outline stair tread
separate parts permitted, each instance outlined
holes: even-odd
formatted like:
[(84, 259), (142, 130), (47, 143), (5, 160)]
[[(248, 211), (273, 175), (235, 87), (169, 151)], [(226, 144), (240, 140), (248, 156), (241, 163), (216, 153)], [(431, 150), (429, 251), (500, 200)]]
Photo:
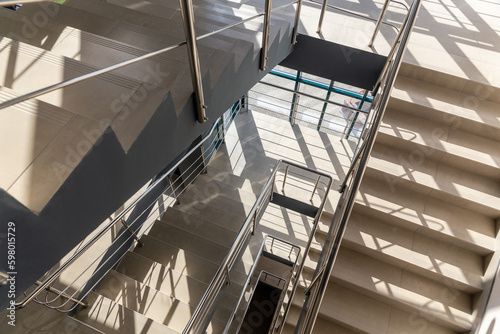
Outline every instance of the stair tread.
[(378, 221), (354, 211), (351, 216), (348, 226), (345, 233), (342, 245), (375, 258), (392, 264), (399, 267), (437, 280), (448, 286), (471, 293), (478, 292), (483, 288), (483, 257), (470, 251), (462, 249), (454, 245), (438, 241), (412, 231)]
[[(166, 295), (159, 291), (115, 271), (110, 271), (106, 276), (101, 287), (96, 291), (100, 294), (127, 308), (140, 313), (149, 318), (160, 323), (162, 323), (170, 328), (180, 332), (184, 329), (198, 303), (191, 305), (170, 295)], [(228, 318), (231, 311), (223, 306), (220, 308), (225, 310), (224, 314), (218, 313), (218, 316), (224, 316)], [(213, 319), (217, 322), (225, 319)]]
[(349, 288), (330, 281), (326, 291), (322, 306), (320, 310), (319, 317), (327, 321), (331, 321), (339, 325), (356, 333), (373, 334), (398, 333), (405, 332), (415, 334), (420, 333), (421, 327), (408, 326), (409, 322), (421, 321), (426, 323), (425, 332), (435, 334), (456, 334), (456, 332), (431, 321), (432, 317), (428, 317), (418, 314), (399, 309), (360, 293)]
[(241, 228), (246, 218), (246, 215), (240, 214), (235, 214), (235, 212), (230, 212), (221, 210), (216, 207), (208, 205), (196, 205), (198, 204), (190, 199), (190, 202), (184, 203), (181, 199), (181, 204), (173, 208), (180, 212), (189, 223), (189, 217), (194, 217), (208, 221), (214, 224), (228, 229), (237, 233)]
[(209, 283), (215, 274), (218, 268), (218, 264), (214, 263), (195, 255), (146, 235), (141, 238), (144, 243), (144, 246), (135, 248), (134, 252), (157, 262), (165, 266), (173, 269), (181, 273), (192, 277), (206, 283)]
[(472, 173), (447, 164), (446, 161), (437, 161), (430, 158), (416, 162), (412, 160), (412, 153), (399, 150), (383, 145), (375, 145), (367, 169), (367, 173), (370, 177), (374, 177), (385, 180), (390, 183), (392, 187), (404, 187), (443, 199), (465, 208), (495, 217), (500, 215), (500, 183), (483, 176)]
[(190, 215), (181, 211), (179, 211), (174, 208), (169, 208), (161, 219), (161, 222), (177, 227), (191, 233), (203, 236), (207, 239), (229, 248), (233, 243), (238, 232), (227, 229), (211, 222), (195, 216)]
[(381, 301), (400, 308), (433, 316), (441, 322), (452, 328), (464, 331), (470, 329), (472, 322), (472, 296), (448, 287), (424, 277), (348, 249), (344, 248), (339, 252), (332, 275), (334, 281), (357, 291), (362, 291), (372, 297)]
[[(194, 307), (196, 307), (208, 288), (208, 284), (195, 279), (180, 273), (173, 269), (133, 252), (127, 252), (116, 269), (116, 271), (129, 277), (165, 294), (182, 301)], [(230, 309), (231, 303), (235, 303), (241, 287), (234, 284), (227, 288), (226, 292), (230, 294), (233, 298), (227, 298), (222, 304)]]
[[(360, 194), (353, 209), (367, 216), (371, 216), (379, 220), (403, 227), (407, 229), (419, 231), (419, 233), (426, 234), (434, 238), (456, 244), (460, 247), (470, 250), (482, 255), (490, 254), (495, 248), (495, 235), (494, 220), (490, 218), (432, 197), (428, 197), (408, 189), (392, 188), (385, 182), (367, 178), (363, 183), (360, 189)], [(474, 224), (469, 223), (474, 220)]]
[(419, 161), (426, 158), (431, 158), (435, 160), (442, 160), (478, 174), (500, 180), (500, 156), (497, 149), (497, 141), (461, 130), (454, 130), (440, 124), (411, 115), (387, 109), (377, 139), (382, 144), (395, 146), (407, 151), (413, 151)]
[(420, 117), (433, 120), (445, 124), (450, 125), (454, 128), (466, 129), (484, 136), (492, 137), (498, 140), (500, 137), (496, 133), (500, 127), (495, 111), (498, 109), (498, 104), (487, 99), (492, 93), (483, 87), (476, 91), (474, 95), (464, 91), (429, 83), (412, 78), (403, 76), (399, 76), (391, 95), (391, 100), (388, 108), (401, 110), (406, 113), (414, 113)]
[(208, 260), (214, 263), (221, 263), (225, 257), (229, 249), (227, 246), (221, 245), (206, 238), (202, 235), (193, 234), (182, 229), (178, 228), (174, 225), (167, 224), (157, 220), (148, 233), (148, 235), (162, 241)]
[(113, 332), (117, 332), (127, 334), (134, 334), (138, 332), (148, 334), (178, 334), (179, 332), (171, 329), (164, 325), (150, 319), (139, 313), (117, 304), (105, 297), (91, 291), (85, 300), (89, 303), (89, 307), (84, 309), (82, 308), (76, 313), (75, 318), (93, 327), (106, 333)]

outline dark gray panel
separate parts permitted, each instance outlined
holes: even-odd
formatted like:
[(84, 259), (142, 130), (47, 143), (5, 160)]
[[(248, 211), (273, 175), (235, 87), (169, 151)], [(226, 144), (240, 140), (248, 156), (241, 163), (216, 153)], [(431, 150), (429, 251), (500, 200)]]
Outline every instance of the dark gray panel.
[(280, 65), (307, 73), (368, 90), (372, 90), (385, 63), (387, 57), (371, 53), (343, 45), (323, 40), (309, 36), (299, 34), (296, 44), (293, 51)]

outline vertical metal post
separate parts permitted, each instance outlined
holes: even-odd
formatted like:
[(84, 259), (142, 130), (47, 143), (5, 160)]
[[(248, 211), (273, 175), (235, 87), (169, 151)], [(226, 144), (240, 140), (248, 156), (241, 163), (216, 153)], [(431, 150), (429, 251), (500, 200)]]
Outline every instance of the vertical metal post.
[(170, 186), (172, 190), (172, 194), (176, 200), (176, 203), (174, 204), (180, 204), (180, 202), (177, 195), (172, 181), (172, 178), (169, 174), (168, 178)]
[(319, 21), (317, 31), (317, 33), (321, 33), (322, 26), (327, 6), (327, 0), (324, 0), (322, 7)]
[(198, 122), (203, 123), (207, 121), (206, 112), (206, 106), (204, 102), (203, 87), (202, 85), (201, 72), (198, 51), (196, 40), (196, 36), (194, 24), (194, 17), (192, 0), (180, 0), (182, 16), (189, 60), (191, 72), (192, 83), (195, 95), (197, 111)]
[(261, 70), (266, 70), (267, 68), (267, 61), (268, 57), (267, 56), (268, 52), (269, 32), (271, 15), (272, 5), (272, 0), (266, 0), (265, 5), (264, 25), (263, 30), (262, 50), (261, 55), (261, 67), (260, 65)]
[(134, 238), (138, 243), (139, 247), (142, 247), (143, 245), (143, 243), (136, 234), (130, 227), (123, 218), (120, 220), (123, 225)]
[[(317, 127), (318, 132), (320, 130), (323, 119), (328, 105), (329, 104), (325, 102), (323, 106), (319, 121)], [(330, 83), (326, 97), (326, 100), (329, 100), (334, 84), (334, 83), (333, 79)]]
[(310, 201), (312, 201), (314, 195), (317, 189), (320, 179), (321, 176), (318, 176), (316, 183), (311, 196)]
[(204, 166), (202, 173), (207, 174), (208, 170), (207, 172), (207, 163), (205, 154), (205, 150), (203, 144), (200, 146), (201, 150), (201, 154), (203, 162), (203, 166)]
[[(348, 131), (345, 137), (345, 139), (348, 139), (353, 129), (355, 123), (358, 117), (359, 113), (359, 112), (360, 111), (356, 112), (351, 123)], [(361, 110), (366, 99), (368, 92), (366, 89), (358, 107), (358, 110)]]
[(289, 166), (288, 164), (286, 167), (283, 183), (282, 188), (282, 192), (284, 192), (284, 189), (285, 185), (288, 172)]
[[(293, 126), (295, 123), (295, 119), (298, 106), (300, 100), (300, 96), (298, 94), (294, 93), (292, 99), (292, 103), (289, 117), (289, 121)], [(295, 82), (294, 91), (298, 91), (300, 87), (301, 73), (300, 71), (297, 71), (297, 74)]]
[(383, 7), (377, 22), (376, 25), (375, 29), (369, 44), (368, 45), (369, 47), (373, 46), (373, 44), (377, 35), (381, 25), (384, 17), (388, 8), (390, 1), (391, 0), (386, 0)]
[(254, 212), (253, 218), (253, 222), (252, 235), (254, 235), (256, 227), (256, 217), (258, 208), (256, 208), (256, 210)]
[(227, 285), (231, 285), (231, 281), (230, 276), (229, 266), (227, 264), (225, 268), (227, 280)]
[(275, 185), (276, 174), (275, 173), (273, 179), (272, 183), (271, 192), (270, 201), (274, 200), (273, 199), (273, 197)]
[(292, 39), (292, 44), (296, 44), (298, 32), (299, 22), (301, 11), (302, 4), (302, 0), (298, 0), (297, 6), (295, 19), (294, 24), (294, 29)]
[(222, 142), (225, 143), (225, 130), (226, 132), (225, 125), (225, 117), (223, 113), (221, 117), (222, 125), (222, 130), (221, 128), (222, 136)]

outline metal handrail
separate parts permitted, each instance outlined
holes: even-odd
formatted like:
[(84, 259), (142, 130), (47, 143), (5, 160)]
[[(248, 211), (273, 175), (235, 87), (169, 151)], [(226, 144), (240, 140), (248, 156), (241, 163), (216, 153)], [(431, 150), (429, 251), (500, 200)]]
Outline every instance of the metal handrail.
[(23, 308), (38, 295), (41, 291), (45, 289), (57, 279), (61, 275), (63, 271), (79, 258), (85, 251), (104, 235), (116, 224), (120, 222), (125, 216), (128, 213), (144, 198), (155, 188), (160, 184), (171, 174), (194, 152), (212, 135), (217, 126), (217, 122), (214, 122), (208, 134), (173, 166), (161, 177), (152, 184), (137, 198), (122, 211), (110, 222), (95, 235), (74, 254), (49, 276), (22, 301), (15, 304), (15, 308)]
[[(274, 189), (275, 178), (281, 164), (285, 164), (291, 166), (328, 178), (327, 194), (331, 186), (333, 179), (330, 175), (290, 161), (280, 159), (277, 163), (265, 184), (260, 194), (249, 213), (234, 242), (220, 266), (193, 314), (182, 333), (187, 334), (193, 329), (202, 326), (203, 322), (203, 316), (207, 315), (215, 303), (215, 301), (221, 290), (223, 285), (230, 281), (230, 273), (240, 254), (250, 234), (255, 228), (257, 213), (259, 209), (263, 207), (265, 201), (269, 200), (270, 197), (268, 193)], [(325, 195), (319, 208), (315, 219), (315, 223), (305, 251), (307, 253), (311, 245), (315, 230), (318, 224), (316, 224), (324, 207), (328, 195)], [(298, 271), (299, 276), (305, 262), (306, 256), (304, 256)], [(299, 280), (296, 278), (290, 298), (292, 298), (297, 284)], [(291, 304), (289, 303), (285, 312), (284, 320)]]
[[(184, 45), (188, 43), (185, 40), (156, 51), (150, 52), (138, 57), (115, 64), (89, 73), (48, 86), (0, 103), (0, 110), (16, 104), (51, 92), (77, 83), (124, 67), (138, 62), (142, 60), (148, 59), (172, 50)], [(204, 39), (213, 35), (237, 26), (264, 16), (267, 13), (264, 11), (250, 17), (226, 26), (214, 31), (196, 37), (196, 41)], [(271, 12), (275, 12), (299, 2), (299, 0), (297, 0), (290, 3), (272, 9)], [(24, 1), (7, 1), (6, 5), (22, 3)], [(26, 3), (33, 2), (43, 2), (41, 1), (36, 0), (32, 1), (26, 1)], [(0, 5), (4, 5), (1, 1)]]
[[(46, 297), (44, 302), (38, 300), (36, 296), (33, 300), (38, 303), (61, 312), (70, 312), (75, 309), (78, 305), (82, 305), (82, 303), (75, 303), (70, 309), (60, 310), (70, 301), (74, 301), (74, 297), (88, 281), (85, 281), (82, 286), (75, 291), (71, 296), (66, 294), (66, 290), (73, 285), (76, 281), (80, 279), (84, 273), (104, 255), (109, 248), (109, 247), (102, 253), (96, 257), (94, 261), (88, 266), (83, 271), (74, 281), (68, 284), (66, 288), (62, 291), (53, 299), (49, 301)], [(116, 266), (123, 256), (122, 254), (110, 267), (105, 272), (101, 274), (97, 281), (80, 296), (78, 297), (81, 302), (99, 283), (109, 270)], [(104, 261), (95, 269), (95, 273), (99, 271), (108, 263), (109, 259), (113, 258), (119, 251), (134, 236), (129, 233), (129, 237), (120, 244), (113, 253), (108, 255)], [(157, 202), (160, 205), (159, 201), (162, 196), (168, 189), (164, 191), (154, 199), (148, 207), (147, 207), (132, 221), (130, 226), (134, 224), (148, 210)], [(208, 150), (209, 152), (207, 156), (211, 158), (218, 147), (216, 143), (220, 140), (220, 131), (217, 129), (217, 134), (209, 146)], [(186, 169), (192, 171), (186, 176), (187, 171), (179, 176), (191, 179), (194, 175), (197, 168), (195, 165), (200, 158), (198, 158)], [(178, 184), (175, 190), (170, 182), (170, 187), (173, 193), (167, 196), (173, 195), (174, 199), (178, 201), (178, 195), (182, 194), (183, 190), (177, 195), (176, 191), (185, 184), (184, 183)], [(68, 300), (61, 304), (56, 306), (49, 305), (58, 299), (60, 297), (64, 297)], [(141, 235), (145, 234), (151, 227), (153, 223), (151, 223), (143, 230)], [(115, 240), (119, 240), (127, 231), (125, 230), (115, 237)], [(236, 113), (241, 109), (232, 107), (231, 110), (232, 113)], [(211, 131), (204, 139), (205, 142), (212, 135), (213, 131)], [(206, 169), (205, 158), (202, 155), (202, 163)], [(202, 154), (205, 154), (202, 144)], [(146, 219), (150, 218), (152, 214), (149, 214)], [(165, 199), (161, 204), (165, 205)], [(218, 129), (217, 123), (214, 128)], [(239, 100), (236, 104), (240, 105)], [(170, 169), (167, 175), (171, 173)], [(191, 155), (192, 151), (187, 154)], [(182, 158), (186, 159), (187, 155)], [(69, 296), (73, 299), (68, 299)], [(112, 241), (113, 244), (116, 241)], [(51, 287), (47, 287), (48, 290)]]
[[(222, 334), (227, 334), (228, 331), (235, 317), (240, 305), (243, 300), (246, 290), (251, 281), (257, 267), (258, 261), (264, 250), (266, 246), (266, 242), (268, 238), (275, 239), (280, 241), (290, 246), (292, 252), (294, 248), (298, 249), (294, 263), (294, 269), (299, 256), (300, 256), (300, 248), (296, 245), (284, 240), (271, 235), (267, 234), (262, 242), (258, 252), (255, 257), (255, 260), (251, 267), (244, 285), (237, 302), (229, 318), (225, 328)], [(239, 328), (241, 327), (241, 323), (240, 323), (236, 332), (238, 332)], [(275, 275), (270, 274), (281, 279), (284, 279)], [(258, 282), (260, 278), (260, 273), (257, 281)], [(275, 322), (274, 320), (273, 326), (274, 328)]]
[[(321, 2), (313, 0), (306, 0), (308, 1), (317, 4), (322, 5), (322, 11), (320, 15), (320, 20), (318, 24), (318, 27), (317, 32), (320, 33), (322, 28), (322, 25), (325, 13), (327, 7), (330, 8), (358, 17), (359, 17), (363, 19), (375, 22), (378, 22), (378, 20), (369, 17), (355, 12), (350, 10), (327, 4), (327, 0), (323, 0), (323, 2)], [(400, 28), (399, 28), (393, 24), (383, 21), (381, 23), (392, 27), (397, 31), (400, 32)]]
[(344, 108), (357, 112), (368, 113), (367, 111), (363, 110), (340, 103), (333, 101), (325, 99), (312, 95), (302, 92), (291, 89), (290, 89), (277, 85), (263, 81), (259, 81), (260, 84), (263, 84), (272, 87), (276, 88), (299, 95), (314, 99), (322, 102), (327, 103)]
[(47, 2), (47, 0), (19, 0), (15, 1), (7, 0), (4, 0), (0, 1), (0, 6), (7, 6), (20, 4), (24, 4), (42, 2)]
[[(350, 170), (346, 177), (340, 190), (342, 194), (336, 209), (334, 218), (331, 225), (328, 237), (331, 240), (329, 246), (324, 248), (319, 261), (311, 284), (308, 290), (309, 294), (306, 298), (302, 310), (296, 329), (295, 333), (310, 333), (316, 320), (322, 300), (324, 296), (329, 278), (331, 275), (341, 241), (362, 179), (383, 117), (405, 52), (409, 37), (413, 29), (419, 9), (421, 4), (421, 0), (414, 0), (406, 19), (403, 27), (399, 46), (394, 53), (395, 56), (388, 69), (387, 76), (383, 83), (383, 90), (377, 101), (372, 125), (369, 131), (366, 139), (353, 162)], [(307, 305), (311, 298), (313, 305)], [(347, 188), (347, 183), (350, 178), (350, 186)], [(321, 267), (326, 265), (324, 271)], [(317, 279), (317, 274), (322, 276)]]

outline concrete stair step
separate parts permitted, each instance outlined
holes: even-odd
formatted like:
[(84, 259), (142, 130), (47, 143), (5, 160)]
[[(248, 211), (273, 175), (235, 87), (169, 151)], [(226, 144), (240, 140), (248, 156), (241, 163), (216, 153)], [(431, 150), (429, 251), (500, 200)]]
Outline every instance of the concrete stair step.
[(147, 235), (145, 235), (141, 238), (144, 243), (143, 247), (135, 247), (134, 252), (150, 259), (187, 276), (189, 276), (208, 284), (215, 274), (218, 268), (218, 264), (208, 261), (203, 258), (185, 251), (161, 241)]
[(229, 248), (212, 241), (206, 238), (202, 235), (193, 234), (182, 229), (175, 227), (175, 225), (167, 224), (157, 220), (148, 233), (149, 236), (191, 253), (199, 256), (213, 263), (221, 263), (228, 252)]
[(88, 308), (80, 308), (76, 314), (75, 318), (86, 324), (106, 333), (115, 333), (134, 334), (138, 332), (149, 334), (178, 334), (179, 332), (173, 330), (162, 324), (152, 320), (139, 313), (129, 309), (97, 293), (92, 292), (86, 297), (86, 301), (90, 304)]
[(471, 329), (472, 321), (472, 310), (473, 296), (471, 295), (443, 285), (428, 278), (413, 273), (346, 248), (342, 248), (339, 252), (331, 278), (335, 282), (399, 309), (403, 309), (411, 313), (417, 312), (428, 317), (433, 317), (435, 322), (454, 331), (463, 332)]
[(162, 223), (170, 225), (183, 230), (189, 233), (203, 237), (225, 247), (231, 247), (237, 235), (238, 231), (233, 231), (197, 217), (183, 213), (173, 208), (169, 208), (161, 219)]
[[(134, 20), (119, 20), (115, 18), (110, 18), (96, 9), (96, 13), (88, 12), (95, 8), (94, 6), (83, 6), (84, 10), (70, 6), (62, 5), (58, 5), (54, 10), (54, 14), (50, 15), (50, 22), (59, 24), (63, 26), (69, 26), (93, 34), (105, 37), (148, 51), (154, 51), (182, 41), (184, 37), (159, 31), (153, 25), (150, 29), (145, 27), (146, 23), (141, 26), (134, 23)], [(40, 4), (27, 4), (19, 10), (19, 14), (24, 15), (29, 18), (34, 16), (40, 12)], [(200, 60), (207, 59), (214, 52), (214, 48), (205, 44), (204, 42), (200, 42), (199, 46)], [(168, 56), (180, 60), (186, 60), (185, 51), (179, 55), (179, 52), (169, 51)], [(173, 22), (173, 28), (180, 30), (179, 25)], [(114, 15), (114, 9), (107, 14)], [(166, 27), (169, 22), (165, 22)]]
[[(318, 316), (315, 323), (313, 333), (318, 334), (327, 334), (331, 333), (342, 334), (359, 334), (360, 332), (345, 328), (338, 324), (334, 322), (326, 320), (320, 316)], [(300, 315), (301, 309), (301, 304), (296, 303), (291, 306), (286, 321), (283, 333), (288, 334), (293, 334)]]
[(440, 334), (455, 334), (457, 333), (430, 320), (434, 317), (427, 317), (418, 313), (414, 313), (402, 310), (383, 302), (365, 295), (350, 288), (338, 284), (334, 282), (330, 282), (327, 288), (320, 311), (319, 317), (324, 320), (332, 322), (356, 333), (372, 334), (401, 333), (407, 332), (413, 334), (420, 333), (425, 324), (425, 333)]
[[(133, 279), (114, 271), (110, 271), (106, 276), (97, 292), (116, 303), (141, 314), (178, 332), (182, 332), (189, 320), (197, 305), (190, 305), (154, 289)], [(221, 319), (214, 319), (212, 325), (224, 328)], [(220, 312), (223, 308), (227, 314), (226, 318), (229, 317), (230, 310), (220, 305)]]
[(202, 213), (206, 210), (212, 210), (212, 208), (217, 208), (223, 211), (230, 213), (234, 216), (239, 217), (244, 222), (254, 203), (249, 204), (241, 203), (238, 199), (234, 199), (224, 196), (208, 196), (198, 192), (194, 188), (193, 192), (185, 192), (179, 199), (180, 203), (177, 207), (177, 209), (188, 212), (193, 206)]
[(500, 180), (500, 158), (497, 147), (497, 141), (458, 129), (453, 130), (438, 123), (412, 115), (400, 112), (396, 110), (388, 109), (384, 117), (377, 139), (378, 143), (388, 146), (392, 146), (407, 152), (412, 152), (412, 158), (418, 165), (422, 160), (431, 159), (438, 161), (445, 161), (449, 165), (460, 166), (461, 169), (496, 180)]
[[(105, 333), (75, 318), (69, 316), (65, 313), (57, 312), (48, 309), (45, 305), (41, 305), (36, 303), (30, 303), (25, 308), (15, 310), (15, 326), (10, 323), (12, 320), (7, 316), (11, 310), (5, 309), (0, 313), (0, 330), (2, 333), (17, 334), (24, 334), (29, 332), (36, 333), (48, 332), (55, 333), (65, 333), (69, 332), (77, 334), (103, 334)], [(50, 293), (49, 298), (56, 297)]]
[(366, 173), (367, 177), (373, 177), (388, 182), (391, 187), (401, 187), (444, 200), (469, 210), (494, 217), (500, 216), (500, 182), (496, 182), (486, 177), (465, 171), (455, 166), (446, 164), (446, 161), (437, 161), (430, 159), (425, 159), (417, 163), (412, 160), (412, 152), (401, 151), (384, 145), (376, 145), (373, 150)]
[[(53, 3), (41, 2), (43, 3), (38, 3), (24, 4), (17, 12), (28, 17), (31, 22), (36, 22), (37, 16), (43, 16), (47, 20), (78, 29), (99, 35), (104, 35), (111, 30), (116, 21), (106, 19), (102, 16), (89, 13), (83, 16), (81, 11), (72, 7)], [(44, 25), (39, 23), (38, 25)]]
[[(4, 35), (16, 34), (16, 39), (28, 44), (39, 47), (58, 55), (71, 58), (100, 68), (110, 66), (125, 60), (144, 55), (146, 51), (100, 36), (85, 32), (75, 28), (67, 28), (60, 24), (48, 23), (32, 38), (22, 32), (25, 28), (26, 16), (18, 15), (14, 12), (1, 10), (0, 14), (5, 25), (0, 26), (6, 30), (0, 31)], [(188, 65), (185, 60), (169, 59), (167, 55), (159, 55), (115, 71), (113, 73), (136, 80), (168, 88), (177, 75)], [(54, 43), (40, 43), (39, 34), (57, 39)], [(24, 36), (21, 40), (17, 36)], [(96, 54), (101, 55), (96, 58)]]
[(185, 196), (191, 198), (198, 198), (204, 195), (207, 196), (222, 196), (237, 201), (241, 201), (244, 205), (252, 207), (260, 194), (254, 194), (253, 192), (249, 192), (240, 188), (233, 188), (227, 183), (218, 181), (214, 179), (204, 178), (205, 175), (202, 174), (197, 181), (188, 187), (184, 192), (182, 196)]
[(203, 224), (206, 222), (213, 225), (217, 225), (221, 229), (225, 229), (232, 232), (236, 235), (240, 230), (245, 220), (243, 217), (232, 215), (234, 214), (212, 207), (206, 207), (203, 211), (194, 206), (192, 211), (181, 208), (180, 205), (168, 209), (161, 220), (164, 221), (183, 221), (186, 228), (191, 228), (188, 226)]
[(449, 243), (483, 256), (493, 253), (495, 247), (495, 224), (493, 219), (484, 215), (474, 212), (430, 196), (399, 187), (391, 188), (387, 182), (365, 177), (353, 210), (367, 216), (408, 230), (417, 232), (434, 239)]
[(169, 0), (163, 1), (149, 1), (127, 0), (107, 0), (106, 2), (110, 3), (141, 12), (146, 14), (155, 15), (165, 15), (165, 17), (169, 17), (176, 11), (180, 9), (180, 3), (176, 1)]
[(265, 182), (255, 182), (227, 172), (212, 165), (217, 162), (214, 158), (210, 163), (207, 169), (207, 174), (202, 174), (197, 178), (195, 186), (200, 187), (218, 187), (222, 194), (229, 193), (236, 191), (244, 193), (247, 196), (252, 197), (252, 194), (256, 199), (260, 194)]
[[(139, 3), (135, 9), (130, 9), (119, 5), (97, 0), (85, 0), (83, 1), (72, 1), (65, 4), (82, 11), (90, 13), (110, 19), (151, 30), (152, 32), (164, 34), (173, 40), (180, 40), (184, 39), (184, 28), (182, 23), (174, 19), (177, 15), (180, 15), (178, 10), (174, 10), (166, 7), (160, 6), (161, 10), (149, 15), (150, 9), (145, 13), (141, 12), (142, 7)], [(220, 38), (220, 36), (215, 35), (198, 41), (200, 47), (206, 47), (210, 49), (219, 49), (227, 51), (231, 49), (233, 43)], [(199, 29), (198, 34), (201, 35), (210, 31)]]
[[(142, 256), (159, 263), (164, 266), (187, 276), (191, 277), (204, 283), (209, 284), (219, 268), (220, 263), (215, 263), (197, 255), (191, 253), (150, 236), (144, 235), (141, 239), (145, 244), (141, 247), (135, 247), (134, 252)], [(239, 266), (233, 270), (232, 281), (241, 286), (244, 282), (246, 278), (247, 266), (243, 267)], [(241, 264), (240, 260), (237, 264)]]
[(389, 108), (399, 110), (405, 113), (417, 115), (419, 117), (434, 121), (449, 127), (452, 131), (458, 129), (472, 133), (495, 140), (500, 140), (499, 130), (500, 124), (496, 116), (496, 110), (498, 110), (498, 102), (488, 99), (493, 93), (485, 87), (477, 87), (473, 92), (465, 88), (467, 84), (463, 83), (461, 87), (448, 87), (427, 82), (404, 76), (398, 76), (397, 80), (390, 99)]
[(434, 280), (446, 286), (468, 293), (480, 292), (483, 288), (483, 267), (484, 261), (483, 257), (470, 251), (462, 249), (454, 245), (439, 241), (399, 227), (385, 223), (363, 215), (357, 212), (353, 212), (342, 242), (342, 247), (348, 248), (376, 259)]
[[(22, 93), (26, 93), (42, 87), (57, 83), (62, 80), (89, 73), (99, 68), (69, 58), (56, 55), (36, 47), (23, 43), (16, 43), (13, 50), (13, 40), (4, 37), (0, 43), (1, 50), (0, 55), (0, 62), (5, 65), (9, 62), (9, 58), (15, 54), (18, 66), (16, 66), (18, 73), (5, 73), (7, 66), (2, 66), (3, 70), (1, 74), (4, 79), (2, 85)], [(97, 100), (109, 106), (122, 94), (130, 96), (140, 87), (141, 82), (109, 73), (99, 77), (90, 79), (48, 94), (42, 95), (38, 99), (66, 109), (79, 114), (96, 119), (108, 118), (113, 119), (116, 115), (110, 109), (107, 113), (92, 102)], [(61, 96), (73, 96), (73, 99), (66, 98), (61, 102)], [(39, 66), (33, 66), (33, 62), (39, 64)], [(33, 77), (38, 77), (34, 83)]]
[[(197, 306), (208, 288), (208, 284), (182, 274), (161, 264), (133, 252), (128, 252), (124, 257), (116, 269), (116, 271), (161, 292), (166, 295), (179, 300), (193, 307)], [(234, 284), (226, 288), (227, 297), (220, 304), (229, 309), (236, 303), (241, 287)]]
[[(151, 63), (147, 66), (149, 74), (142, 74), (142, 78), (138, 80), (118, 74), (108, 73), (64, 88), (38, 97), (37, 99), (65, 109), (73, 113), (86, 118), (86, 122), (93, 122), (97, 124), (88, 126), (84, 131), (93, 134), (86, 139), (92, 141), (82, 146), (78, 140), (71, 147), (83, 146), (88, 150), (107, 127), (111, 125), (124, 149), (128, 150), (164, 98), (167, 91), (164, 87), (170, 85), (178, 74), (169, 65), (165, 66)], [(6, 46), (0, 53), (0, 63), (7, 63), (14, 53), (16, 57), (18, 73), (11, 73), (1, 72), (5, 79), (2, 84), (20, 93), (26, 93), (72, 78), (99, 70), (101, 63), (97, 66), (59, 55), (22, 42), (11, 44), (11, 40), (4, 38), (0, 44)], [(63, 54), (69, 52), (65, 47), (74, 48), (61, 42), (59, 51)], [(79, 148), (78, 154), (83, 157), (87, 152)], [(111, 106), (103, 109), (102, 105)], [(4, 65), (2, 69), (8, 68)]]

